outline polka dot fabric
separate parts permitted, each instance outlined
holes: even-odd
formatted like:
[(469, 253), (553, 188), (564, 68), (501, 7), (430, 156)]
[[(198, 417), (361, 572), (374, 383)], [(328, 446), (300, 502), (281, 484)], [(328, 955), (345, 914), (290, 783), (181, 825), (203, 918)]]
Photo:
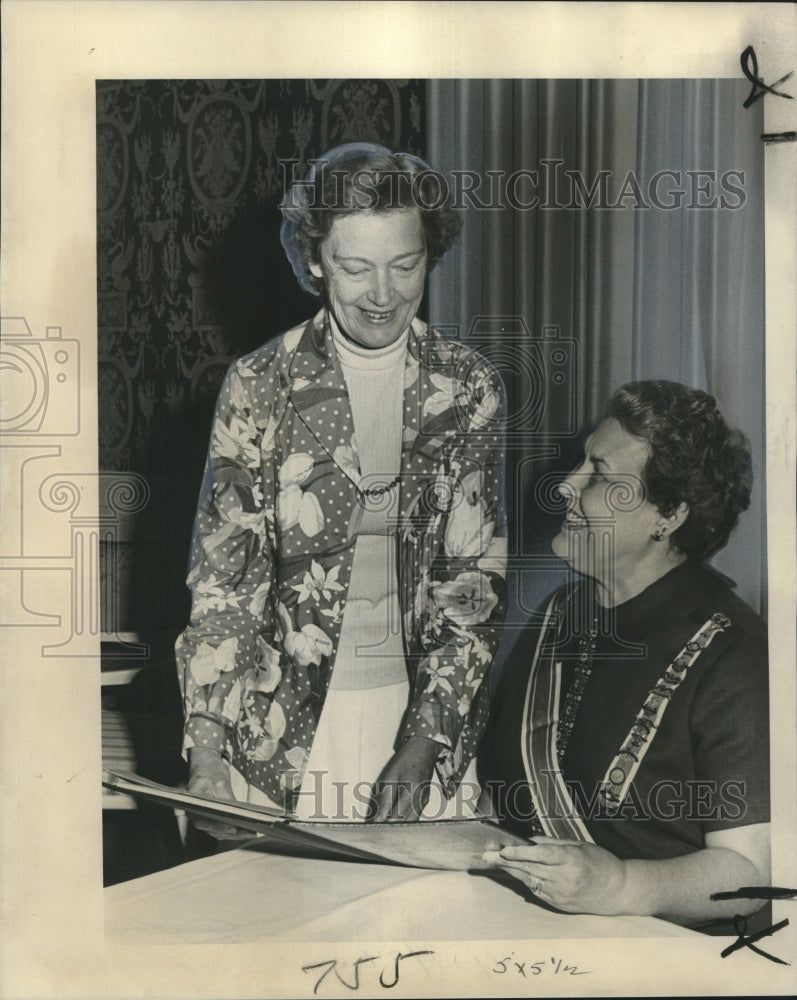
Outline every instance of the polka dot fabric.
[[(300, 785), (335, 662), (361, 510), (357, 488), (360, 476), (351, 407), (324, 310), (315, 317), (233, 364), (218, 397), (190, 554), (191, 621), (175, 645), (186, 720), (184, 747), (202, 746), (220, 751), (250, 783), (276, 801), (287, 802)], [(502, 493), (504, 397), (499, 375), (482, 358), (415, 320), (411, 327), (404, 370), (403, 430), (399, 490), (399, 589), (412, 697), (399, 739), (421, 734), (440, 743), (439, 777), (451, 795), (475, 752), (487, 715), (487, 675), (499, 640), (505, 607), (506, 528)]]

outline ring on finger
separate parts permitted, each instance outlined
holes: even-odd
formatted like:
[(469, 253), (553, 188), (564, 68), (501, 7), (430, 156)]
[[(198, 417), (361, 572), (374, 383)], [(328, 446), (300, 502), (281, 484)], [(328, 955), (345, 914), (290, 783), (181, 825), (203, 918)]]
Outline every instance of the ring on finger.
[(538, 895), (542, 889), (544, 883), (541, 878), (537, 877), (531, 889), (531, 890), (534, 895)]

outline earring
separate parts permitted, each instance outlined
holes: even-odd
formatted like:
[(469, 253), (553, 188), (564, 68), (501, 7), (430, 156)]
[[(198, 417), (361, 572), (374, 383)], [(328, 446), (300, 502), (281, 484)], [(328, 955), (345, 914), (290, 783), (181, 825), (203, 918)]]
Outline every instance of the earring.
[(666, 536), (666, 530), (663, 528), (657, 528), (655, 532), (651, 536), (654, 540), (658, 541), (662, 541)]

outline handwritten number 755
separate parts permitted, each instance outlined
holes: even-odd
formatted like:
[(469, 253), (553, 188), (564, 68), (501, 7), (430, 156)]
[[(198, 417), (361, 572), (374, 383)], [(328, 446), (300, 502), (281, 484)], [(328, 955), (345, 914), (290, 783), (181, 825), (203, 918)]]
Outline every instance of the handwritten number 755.
[[(381, 956), (371, 956), (358, 959), (353, 963), (353, 976), (350, 980), (343, 977), (338, 969), (338, 961), (334, 959), (308, 965), (302, 967), (302, 972), (310, 972), (315, 970), (324, 969), (314, 985), (313, 994), (317, 995), (320, 987), (324, 980), (334, 971), (335, 977), (343, 986), (352, 991), (359, 990), (361, 983), (359, 969), (361, 965), (375, 961)], [(435, 952), (428, 950), (406, 953), (396, 953), (392, 981), (385, 980), (385, 968), (380, 972), (379, 981), (381, 986), (386, 989), (391, 989), (396, 986), (399, 980), (399, 967), (402, 960), (424, 955), (430, 955)]]

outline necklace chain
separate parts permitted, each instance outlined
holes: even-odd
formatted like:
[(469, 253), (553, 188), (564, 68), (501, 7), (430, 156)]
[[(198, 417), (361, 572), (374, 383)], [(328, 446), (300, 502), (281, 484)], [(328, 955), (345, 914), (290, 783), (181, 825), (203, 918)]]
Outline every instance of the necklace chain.
[(366, 489), (357, 488), (359, 495), (363, 497), (381, 496), (385, 494), (395, 487), (398, 484), (400, 476), (397, 474), (391, 482), (383, 486), (366, 488)]
[(572, 680), (567, 692), (563, 708), (560, 712), (556, 741), (558, 758), (561, 764), (566, 751), (581, 701), (592, 671), (598, 628), (598, 618), (593, 618), (590, 628), (581, 637), (578, 644), (579, 654)]

